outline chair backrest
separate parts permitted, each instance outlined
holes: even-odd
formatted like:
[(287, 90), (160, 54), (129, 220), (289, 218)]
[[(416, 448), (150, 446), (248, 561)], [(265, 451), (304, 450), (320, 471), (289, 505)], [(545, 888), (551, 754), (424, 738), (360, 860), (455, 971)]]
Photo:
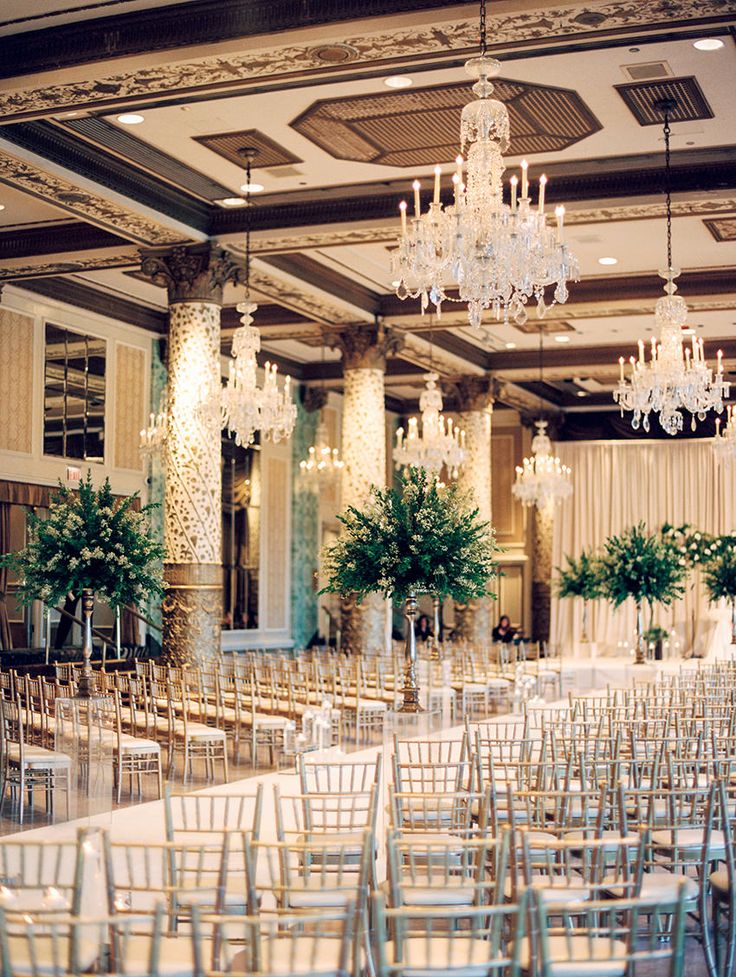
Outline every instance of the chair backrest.
[(167, 840), (193, 843), (198, 841), (204, 844), (215, 843), (223, 832), (247, 832), (255, 839), (259, 838), (263, 803), (263, 785), (259, 783), (254, 793), (230, 794), (198, 794), (174, 792), (167, 786), (164, 797), (166, 832)]
[(484, 906), (442, 907), (435, 909), (415, 907), (386, 908), (384, 895), (376, 894), (373, 903), (375, 923), (374, 955), (378, 977), (407, 977), (411, 974), (421, 974), (425, 977), (445, 977), (449, 974), (481, 974), (485, 977), (518, 977), (528, 897), (523, 893), (519, 903), (504, 903)]
[(312, 838), (321, 834), (335, 834), (369, 831), (375, 835), (377, 808), (377, 791), (373, 787), (369, 791), (334, 793), (311, 793), (295, 795), (282, 795), (279, 787), (274, 785), (274, 798), (278, 841), (285, 841), (306, 833)]
[(462, 838), (468, 838), (483, 835), (488, 826), (489, 792), (482, 793), (460, 792), (439, 794), (431, 791), (425, 793), (397, 791), (395, 787), (389, 786), (389, 804), (392, 828), (403, 833), (414, 832), (451, 835)]
[[(544, 889), (532, 889), (541, 977), (555, 977), (562, 973), (598, 973), (607, 962), (612, 962), (616, 973), (655, 972), (662, 977), (682, 977), (684, 961), (685, 880), (681, 880), (675, 898), (655, 901), (650, 898), (593, 899), (569, 902), (548, 902), (544, 897)], [(663, 933), (670, 935), (666, 942), (662, 938)]]
[[(326, 977), (350, 977), (352, 943), (355, 926), (355, 907), (348, 905), (339, 911), (263, 914), (244, 916), (231, 915), (221, 916), (206, 915), (196, 906), (192, 912), (192, 941), (194, 952), (194, 977)], [(213, 952), (206, 952), (209, 944)], [(211, 945), (206, 937), (211, 934)]]
[(87, 868), (92, 869), (91, 859), (97, 857), (94, 847), (85, 844), (89, 832), (81, 830), (76, 839), (57, 841), (24, 839), (18, 836), (0, 839), (0, 904), (9, 912), (67, 912), (80, 913), (82, 888)]
[(344, 761), (314, 760), (303, 754), (299, 758), (299, 774), (302, 793), (363, 792), (379, 787), (382, 769), (382, 754), (379, 753), (374, 761)]

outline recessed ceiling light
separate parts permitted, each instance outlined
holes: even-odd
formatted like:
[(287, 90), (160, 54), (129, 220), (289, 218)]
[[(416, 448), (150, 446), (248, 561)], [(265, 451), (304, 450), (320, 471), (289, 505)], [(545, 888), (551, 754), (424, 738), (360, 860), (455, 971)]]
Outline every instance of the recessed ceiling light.
[(506, 342), (505, 347), (507, 349), (515, 349), (517, 345), (515, 342)]
[(693, 43), (693, 45), (697, 50), (704, 51), (712, 51), (720, 49), (724, 46), (724, 42), (718, 38), (701, 38)]
[(398, 288), (401, 283), (400, 280), (393, 280), (390, 285), (394, 288)]
[(264, 185), (254, 182), (242, 184), (240, 188), (243, 192), (248, 193), (258, 193), (264, 191)]
[(580, 398), (584, 398), (588, 396), (587, 392), (584, 390), (578, 390), (577, 393), (577, 397)]
[(598, 264), (605, 266), (612, 266), (618, 264), (618, 259), (614, 257), (610, 256), (605, 256), (598, 259)]
[(0, 211), (4, 210), (5, 209), (5, 205), (4, 204), (0, 204)]
[(566, 343), (570, 342), (570, 337), (565, 334), (559, 334), (554, 336), (555, 342), (562, 343)]
[(229, 208), (241, 207), (246, 204), (246, 200), (241, 197), (229, 197), (215, 201), (223, 207), (231, 207)]
[(403, 75), (396, 75), (394, 76), (390, 76), (384, 79), (384, 85), (390, 88), (398, 89), (412, 87), (413, 81), (410, 77)]
[(125, 113), (117, 116), (117, 121), (122, 124), (127, 125), (136, 125), (144, 122), (144, 116), (137, 113)]

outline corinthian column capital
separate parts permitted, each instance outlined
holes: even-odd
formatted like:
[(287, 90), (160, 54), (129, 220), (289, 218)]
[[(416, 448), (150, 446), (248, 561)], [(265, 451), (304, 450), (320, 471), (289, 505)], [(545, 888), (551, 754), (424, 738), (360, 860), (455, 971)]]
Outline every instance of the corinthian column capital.
[(393, 329), (384, 327), (381, 322), (369, 325), (359, 325), (341, 330), (330, 330), (325, 333), (325, 340), (333, 349), (338, 348), (342, 355), (344, 370), (363, 369), (377, 369), (384, 370), (386, 358), (397, 353), (403, 348), (404, 342), (403, 334)]
[(155, 284), (167, 288), (169, 304), (181, 302), (210, 302), (221, 306), (224, 286), (228, 281), (238, 281), (242, 271), (228, 252), (215, 246), (210, 242), (199, 245), (181, 246), (169, 249), (158, 249), (141, 253), (141, 273)]
[(495, 378), (479, 375), (469, 375), (458, 378), (453, 389), (457, 410), (462, 412), (479, 411), (484, 411), (493, 406), (499, 391), (499, 383)]

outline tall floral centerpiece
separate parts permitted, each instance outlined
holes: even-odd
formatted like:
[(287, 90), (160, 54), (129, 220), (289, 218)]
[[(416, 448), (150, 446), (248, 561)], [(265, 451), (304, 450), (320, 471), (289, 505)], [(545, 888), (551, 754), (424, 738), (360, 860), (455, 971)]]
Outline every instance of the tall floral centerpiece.
[(83, 650), (84, 666), (79, 688), (79, 697), (88, 698), (91, 693), (91, 619), (95, 595), (105, 600), (114, 608), (141, 604), (151, 595), (162, 593), (161, 565), (164, 555), (164, 549), (152, 536), (148, 518), (152, 505), (144, 506), (139, 512), (133, 507), (137, 495), (122, 499), (114, 497), (108, 479), (101, 488), (95, 490), (89, 470), (77, 493), (60, 484), (58, 493), (52, 497), (46, 519), (31, 511), (28, 518), (29, 543), (23, 550), (2, 556), (3, 563), (16, 571), (20, 576), (19, 597), (26, 605), (36, 598), (53, 607), (70, 594), (81, 597), (85, 625)]
[(324, 552), (324, 569), (328, 583), (322, 591), (355, 596), (359, 602), (369, 593), (379, 593), (405, 603), (404, 614), (408, 622), (402, 712), (421, 712), (416, 676), (416, 646), (414, 630), (418, 594), (429, 594), (441, 600), (448, 596), (461, 603), (491, 595), (488, 582), (499, 572), (495, 556), (500, 551), (489, 523), (482, 521), (470, 498), (454, 484), (443, 488), (422, 468), (409, 467), (400, 479), (400, 490), (372, 488), (369, 503), (363, 511), (351, 507), (339, 517), (344, 534)]
[[(677, 526), (666, 522), (661, 528), (660, 532), (667, 546), (671, 548), (674, 558), (689, 572), (689, 588), (692, 598), (699, 582), (697, 571), (707, 564), (714, 552), (716, 538), (708, 533), (704, 533), (688, 523)], [(691, 599), (688, 643), (693, 655), (695, 651), (696, 619), (696, 601)], [(649, 631), (654, 631), (653, 617), (650, 613)]]
[(687, 572), (687, 566), (676, 559), (660, 533), (649, 534), (643, 522), (621, 533), (606, 540), (601, 558), (601, 579), (603, 595), (618, 609), (629, 597), (635, 601), (637, 626), (636, 664), (643, 664), (645, 660), (642, 609), (644, 600), (652, 606), (658, 603), (669, 605), (684, 594), (683, 580)]
[(583, 550), (578, 559), (566, 555), (566, 567), (558, 569), (557, 591), (560, 598), (582, 598), (583, 604), (582, 634), (581, 639), (583, 643), (589, 643), (588, 628), (588, 602), (602, 597), (601, 570), (600, 561), (594, 552)]
[(731, 613), (731, 644), (736, 646), (736, 535), (726, 535), (714, 539), (712, 543), (712, 552), (708, 560), (703, 567), (703, 578), (710, 601), (715, 602), (721, 599), (725, 599), (730, 603)]

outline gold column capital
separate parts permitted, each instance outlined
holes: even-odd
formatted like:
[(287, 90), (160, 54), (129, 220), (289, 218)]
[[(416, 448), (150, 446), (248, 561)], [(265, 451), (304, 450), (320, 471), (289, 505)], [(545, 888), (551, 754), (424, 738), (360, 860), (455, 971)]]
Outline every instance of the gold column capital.
[(457, 410), (462, 412), (477, 411), (484, 411), (492, 407), (499, 393), (500, 387), (499, 381), (491, 377), (480, 375), (466, 375), (457, 379), (453, 385), (453, 394)]
[(404, 347), (404, 337), (402, 333), (394, 329), (383, 326), (382, 322), (378, 321), (373, 324), (358, 325), (340, 330), (325, 330), (325, 341), (331, 348), (340, 350), (343, 362), (343, 370), (364, 369), (374, 369), (385, 370), (386, 358), (399, 352)]
[(167, 288), (169, 304), (184, 302), (210, 302), (222, 306), (224, 285), (229, 281), (239, 281), (242, 271), (229, 252), (208, 242), (202, 244), (141, 252), (141, 273), (155, 284)]

